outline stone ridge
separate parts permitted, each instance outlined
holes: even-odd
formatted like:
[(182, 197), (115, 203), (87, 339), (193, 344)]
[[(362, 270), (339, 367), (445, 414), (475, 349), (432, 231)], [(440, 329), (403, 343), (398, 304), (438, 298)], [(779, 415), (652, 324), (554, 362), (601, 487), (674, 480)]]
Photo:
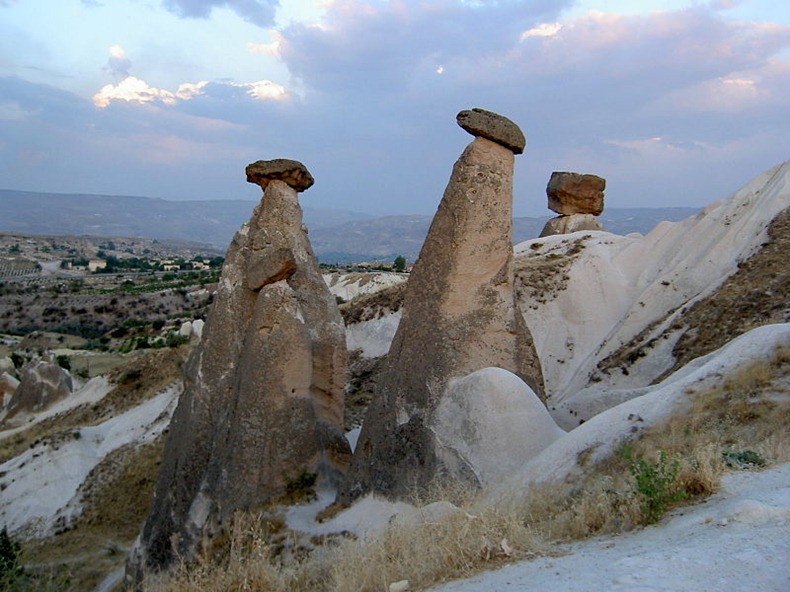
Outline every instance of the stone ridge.
[(458, 125), (472, 135), (482, 137), (497, 143), (509, 149), (515, 154), (523, 154), (526, 144), (526, 138), (518, 125), (502, 115), (479, 108), (459, 112), (456, 118)]
[(314, 185), (314, 179), (307, 169), (305, 165), (298, 161), (287, 159), (275, 159), (273, 160), (260, 160), (250, 164), (245, 169), (247, 181), (259, 185), (264, 191), (272, 180), (281, 180), (298, 192), (302, 192)]

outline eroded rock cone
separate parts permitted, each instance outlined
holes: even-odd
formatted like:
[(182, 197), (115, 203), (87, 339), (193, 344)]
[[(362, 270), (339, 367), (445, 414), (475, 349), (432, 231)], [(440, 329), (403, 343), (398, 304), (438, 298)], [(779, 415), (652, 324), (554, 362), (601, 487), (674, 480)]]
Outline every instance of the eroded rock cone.
[(560, 215), (547, 221), (539, 237), (561, 234), (567, 234), (584, 230), (603, 230), (603, 226), (596, 216), (600, 215), (604, 208), (604, 192), (606, 185), (605, 179), (596, 175), (554, 171), (547, 185), (548, 208)]
[(259, 161), (247, 167), (247, 178), (266, 189), (249, 222), (238, 231), (227, 253), (217, 293), (204, 333), (185, 369), (185, 388), (171, 424), (152, 510), (127, 567), (127, 581), (134, 582), (145, 568), (164, 568), (177, 557), (190, 561), (229, 525), (233, 512), (277, 499), (314, 474), (320, 481), (336, 482), (350, 462), (350, 451), (343, 433), (343, 393), (347, 363), (344, 327), (334, 299), (322, 278), (302, 223), (302, 214), (296, 192), (310, 186), (312, 179), (303, 165), (294, 161)]
[(65, 398), (73, 392), (73, 381), (69, 372), (59, 366), (51, 356), (45, 356), (43, 359), (28, 363), (21, 369), (19, 385), (14, 390), (6, 408), (6, 419), (10, 419), (20, 413), (42, 411), (56, 402)]
[[(430, 420), (449, 380), (492, 365), (512, 371), (525, 379), (536, 392), (542, 393), (541, 373), (531, 336), (514, 304), (512, 253), (512, 184), (515, 149), (507, 143), (487, 139), (513, 135), (515, 124), (500, 116), (484, 112), (496, 125), (471, 132), (477, 135), (458, 160), (407, 286), (402, 317), (379, 383), (380, 388), (367, 413), (350, 471), (339, 492), (338, 503), (347, 504), (371, 490), (392, 498), (406, 497), (415, 489), (426, 488), (443, 468)], [(470, 119), (468, 111), (458, 115), (459, 124)]]

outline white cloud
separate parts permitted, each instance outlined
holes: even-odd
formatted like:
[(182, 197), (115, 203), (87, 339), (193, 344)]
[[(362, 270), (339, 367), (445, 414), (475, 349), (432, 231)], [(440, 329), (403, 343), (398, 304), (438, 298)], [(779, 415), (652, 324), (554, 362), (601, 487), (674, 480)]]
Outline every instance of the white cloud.
[(115, 85), (110, 84), (106, 85), (97, 93), (93, 97), (93, 102), (97, 107), (104, 108), (108, 107), (112, 101), (122, 101), (143, 104), (159, 101), (168, 105), (172, 105), (176, 103), (176, 98), (174, 94), (168, 91), (151, 87), (144, 81), (133, 76), (130, 76)]
[(265, 101), (269, 100), (278, 101), (288, 99), (288, 94), (284, 86), (268, 80), (245, 83), (229, 82), (213, 82), (201, 81), (197, 83), (181, 83), (176, 92), (169, 91), (152, 87), (142, 80), (133, 76), (129, 76), (118, 84), (108, 84), (92, 97), (94, 105), (100, 108), (106, 108), (114, 101), (142, 104), (158, 102), (170, 106), (174, 105), (179, 101), (189, 101), (197, 96), (204, 95), (209, 85), (222, 86), (245, 89), (246, 94), (255, 100)]
[(282, 85), (266, 80), (256, 81), (258, 82), (246, 83), (232, 83), (235, 86), (247, 89), (247, 94), (257, 100), (282, 100), (286, 98), (287, 94), (285, 89)]
[(523, 41), (531, 37), (553, 37), (564, 27), (559, 23), (554, 23), (544, 23), (523, 32), (520, 36), (520, 41)]
[(197, 83), (184, 83), (180, 84), (175, 94), (179, 99), (188, 100), (198, 95), (204, 94), (206, 86), (210, 83), (206, 81), (201, 81)]

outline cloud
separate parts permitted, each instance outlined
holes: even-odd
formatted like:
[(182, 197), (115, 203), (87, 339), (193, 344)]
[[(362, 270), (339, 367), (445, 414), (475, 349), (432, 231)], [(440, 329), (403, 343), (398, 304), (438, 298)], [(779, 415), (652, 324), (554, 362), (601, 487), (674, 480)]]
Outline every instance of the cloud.
[(367, 85), (370, 89), (387, 92), (407, 88), (413, 81), (426, 73), (434, 73), (438, 63), (446, 67), (449, 62), (506, 52), (515, 43), (522, 32), (541, 23), (546, 16), (556, 17), (571, 1), (552, 2), (548, 0), (485, 3), (390, 1), (372, 3), (359, 0), (344, 0), (329, 4), (323, 19), (319, 24), (294, 23), (282, 30), (278, 42), (279, 54), (292, 73), (310, 87), (318, 90), (334, 92), (352, 85)]
[(562, 29), (562, 25), (559, 23), (544, 23), (525, 31), (520, 35), (519, 40), (523, 41), (531, 37), (553, 37)]
[(114, 101), (122, 101), (141, 104), (153, 102), (161, 102), (168, 105), (172, 105), (176, 103), (176, 96), (172, 93), (168, 91), (151, 87), (147, 83), (142, 80), (132, 76), (129, 76), (117, 84), (113, 85), (109, 84), (105, 86), (97, 93), (93, 97), (93, 103), (100, 108), (106, 108)]
[(96, 107), (105, 108), (114, 102), (123, 102), (136, 104), (159, 103), (169, 106), (175, 105), (180, 101), (189, 101), (197, 96), (205, 94), (211, 86), (216, 94), (218, 86), (230, 89), (243, 89), (246, 95), (255, 100), (264, 101), (272, 100), (277, 101), (288, 99), (288, 93), (282, 85), (268, 80), (240, 83), (232, 81), (181, 83), (175, 92), (153, 87), (143, 80), (130, 74), (131, 63), (122, 47), (115, 45), (110, 48), (110, 57), (106, 68), (116, 79), (116, 83), (106, 85), (93, 95), (92, 100)]
[(127, 57), (123, 48), (118, 45), (114, 45), (109, 48), (110, 56), (105, 71), (109, 72), (118, 83), (130, 76), (131, 62)]
[(215, 8), (227, 8), (235, 12), (246, 21), (261, 27), (266, 27), (273, 24), (276, 10), (279, 5), (279, 0), (163, 0), (163, 6), (168, 10), (181, 17), (198, 18), (208, 18)]
[(249, 52), (253, 54), (259, 54), (268, 55), (277, 58), (281, 58), (280, 51), (281, 37), (276, 30), (271, 32), (275, 39), (273, 42), (267, 44), (263, 43), (256, 43), (248, 42), (246, 46)]
[[(479, 106), (503, 113), (521, 125), (529, 141), (524, 163), (518, 166), (516, 189), (541, 203), (545, 198), (545, 184), (551, 171), (583, 166), (584, 172), (609, 171), (621, 178), (657, 156), (674, 165), (687, 158), (684, 169), (691, 170), (695, 161), (711, 175), (721, 154), (735, 154), (735, 147), (748, 145), (740, 139), (765, 133), (775, 144), (760, 151), (760, 159), (773, 151), (776, 159), (786, 158), (790, 145), (777, 130), (790, 131), (790, 75), (786, 53), (790, 45), (790, 27), (728, 19), (717, 8), (700, 5), (692, 9), (632, 14), (592, 12), (572, 18), (562, 17), (563, 4), (515, 2), (484, 3), (385, 1), (374, 3), (347, 0), (330, 3), (319, 26), (296, 22), (280, 30), (276, 53), (304, 88), (301, 94), (311, 109), (304, 122), (315, 136), (325, 138), (333, 146), (342, 141), (345, 160), (363, 164), (383, 175), (389, 167), (411, 171), (409, 176), (398, 175), (397, 189), (376, 182), (378, 201), (422, 204), (418, 196), (441, 194), (443, 178), (424, 171), (454, 159), (465, 136), (452, 122), (459, 109)], [(636, 191), (645, 199), (661, 190), (648, 164), (640, 174), (651, 181), (653, 189)], [(628, 186), (612, 181), (612, 203), (626, 196), (617, 187), (638, 188), (638, 179)], [(739, 168), (771, 166), (771, 159), (755, 166), (756, 155), (748, 154)]]

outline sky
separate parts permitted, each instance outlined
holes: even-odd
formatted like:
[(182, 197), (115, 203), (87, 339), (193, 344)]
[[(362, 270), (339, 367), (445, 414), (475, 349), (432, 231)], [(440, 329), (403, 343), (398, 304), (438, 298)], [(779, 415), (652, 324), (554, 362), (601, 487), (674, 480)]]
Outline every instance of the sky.
[(458, 111), (479, 107), (500, 113), (519, 125), (527, 137), (527, 150), (515, 159), (514, 212), (523, 217), (548, 215), (545, 187), (553, 170), (596, 174), (607, 178), (607, 207), (701, 206), (726, 197), (761, 172), (790, 158), (790, 3), (773, 0), (319, 0), (0, 0), (0, 188), (33, 191), (145, 196), (176, 200), (259, 199), (261, 189), (245, 181), (244, 166), (258, 159), (291, 158), (304, 162), (317, 181), (300, 199), (307, 207), (351, 210), (378, 215), (434, 213), (456, 160), (472, 138), (454, 122)]

